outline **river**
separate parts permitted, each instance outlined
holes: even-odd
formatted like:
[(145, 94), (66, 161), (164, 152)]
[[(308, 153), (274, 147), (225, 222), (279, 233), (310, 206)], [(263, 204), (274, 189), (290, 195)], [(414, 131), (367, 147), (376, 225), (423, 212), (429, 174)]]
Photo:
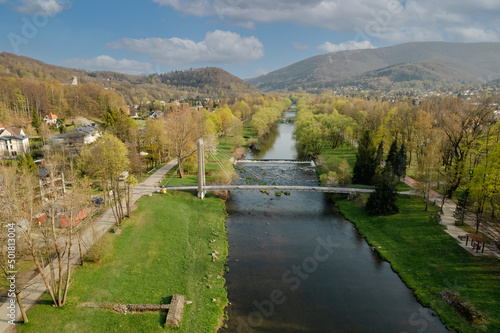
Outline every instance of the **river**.
[[(273, 192), (268, 194), (249, 191), (233, 191), (227, 203), (228, 215), (227, 226), (229, 248), (227, 286), (229, 300), (227, 328), (220, 332), (385, 332), (448, 332), (432, 311), (418, 303), (413, 293), (392, 270), (390, 264), (382, 260), (358, 233), (353, 224), (345, 220), (333, 204), (322, 193), (298, 192), (278, 196)], [(318, 184), (313, 164), (307, 163), (279, 162), (254, 162), (243, 164), (239, 170), (242, 184), (251, 181), (282, 185), (307, 185)], [(274, 160), (279, 159), (293, 160), (297, 158), (293, 134), (294, 124), (279, 123), (268, 136), (259, 153), (248, 154), (247, 158)], [(285, 117), (294, 118), (295, 112), (285, 112)]]

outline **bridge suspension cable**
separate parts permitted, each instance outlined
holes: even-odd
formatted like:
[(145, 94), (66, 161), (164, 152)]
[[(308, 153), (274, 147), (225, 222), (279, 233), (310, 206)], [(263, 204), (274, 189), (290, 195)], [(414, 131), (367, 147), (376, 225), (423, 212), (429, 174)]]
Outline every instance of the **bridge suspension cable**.
[(212, 152), (208, 151), (209, 155), (212, 157), (225, 173), (228, 177), (230, 179), (232, 178), (229, 172), (228, 171), (219, 160)]
[[(259, 174), (249, 169), (244, 167), (239, 163), (236, 160), (236, 165), (237, 165), (243, 169), (254, 177), (257, 178), (262, 177)], [(228, 154), (228, 153), (218, 148), (217, 147), (217, 152), (222, 155), (229, 160), (232, 158), (234, 158), (235, 157)], [(263, 178), (263, 175), (262, 176)]]

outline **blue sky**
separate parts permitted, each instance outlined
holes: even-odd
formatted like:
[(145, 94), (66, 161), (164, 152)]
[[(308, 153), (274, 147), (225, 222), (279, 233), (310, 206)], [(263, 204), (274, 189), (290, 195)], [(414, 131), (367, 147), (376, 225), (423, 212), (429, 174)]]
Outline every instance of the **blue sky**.
[(0, 0), (0, 50), (30, 57), (52, 64), (92, 70), (109, 70), (134, 74), (143, 74), (210, 66), (218, 66), (242, 78), (254, 77), (318, 54), (353, 49), (379, 47), (413, 41), (500, 42), (500, 1), (496, 0), (359, 0), (186, 0), (101, 1), (91, 0)]

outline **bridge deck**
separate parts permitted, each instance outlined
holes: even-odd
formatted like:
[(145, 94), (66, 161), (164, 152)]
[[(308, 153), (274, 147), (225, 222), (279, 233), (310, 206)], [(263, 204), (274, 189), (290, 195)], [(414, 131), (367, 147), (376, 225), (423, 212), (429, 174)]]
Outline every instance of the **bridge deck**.
[[(352, 193), (370, 193), (375, 191), (372, 189), (366, 189), (343, 187), (333, 187), (311, 186), (291, 186), (269, 185), (208, 185), (203, 187), (204, 191), (221, 191), (244, 190), (256, 190), (283, 191), (303, 191), (316, 192), (339, 193), (343, 193), (347, 194)], [(189, 191), (197, 191), (199, 187), (195, 186), (181, 186), (177, 187), (169, 187), (165, 188), (170, 191), (171, 190), (180, 191), (184, 190)]]

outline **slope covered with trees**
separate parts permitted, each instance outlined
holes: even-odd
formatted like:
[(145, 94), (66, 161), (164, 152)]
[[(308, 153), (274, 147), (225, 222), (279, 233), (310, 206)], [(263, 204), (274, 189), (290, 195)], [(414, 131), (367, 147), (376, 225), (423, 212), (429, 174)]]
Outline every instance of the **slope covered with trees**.
[[(444, 86), (449, 87), (457, 84), (470, 84), (490, 81), (500, 77), (500, 43), (456, 43), (434, 42), (419, 42), (402, 44), (383, 48), (345, 51), (320, 55), (309, 58), (259, 77), (247, 81), (262, 91), (284, 90), (291, 91), (302, 89), (309, 90), (342, 86), (356, 86), (360, 84), (369, 89), (373, 85), (377, 86), (377, 90), (396, 89), (399, 85), (404, 86), (429, 87)], [(401, 84), (408, 81), (407, 85)], [(384, 71), (376, 70), (387, 69)]]
[[(385, 164), (394, 176), (400, 179), (404, 177), (407, 166), (409, 171), (422, 185), (421, 191), (427, 196), (433, 186), (451, 199), (457, 191), (468, 191), (473, 197), (469, 202), (469, 209), (475, 213), (478, 226), (485, 219), (497, 220), (500, 207), (500, 185), (497, 181), (500, 173), (496, 160), (498, 148), (500, 144), (500, 123), (494, 120), (495, 101), (490, 99), (466, 100), (451, 97), (439, 98), (429, 98), (417, 106), (409, 102), (394, 103), (332, 97), (325, 94), (317, 97), (304, 96), (297, 103), (298, 110), (296, 134), (298, 146), (314, 157), (318, 156), (325, 147), (331, 147), (331, 128), (327, 125), (335, 120), (345, 126), (334, 127), (342, 140), (346, 139), (359, 141), (360, 147), (368, 147), (358, 150), (362, 164), (354, 169), (354, 183), (372, 184), (372, 178), (365, 175), (367, 169), (370, 176), (374, 174), (373, 168), (379, 168), (382, 160), (380, 155), (387, 156)], [(331, 165), (324, 171), (340, 173), (341, 165)], [(373, 135), (367, 136), (367, 131)], [(379, 154), (375, 147), (379, 147)]]

